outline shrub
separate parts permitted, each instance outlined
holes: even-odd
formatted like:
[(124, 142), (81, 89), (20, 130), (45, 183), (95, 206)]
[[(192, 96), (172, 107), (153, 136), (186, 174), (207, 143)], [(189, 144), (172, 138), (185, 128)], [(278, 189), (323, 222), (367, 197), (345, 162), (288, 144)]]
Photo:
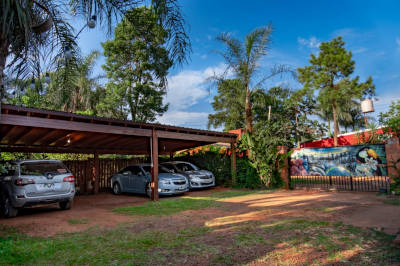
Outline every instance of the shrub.
[[(179, 155), (174, 159), (191, 162), (202, 169), (212, 171), (216, 179), (216, 184), (229, 187), (232, 187), (231, 162), (230, 156), (219, 147), (211, 146), (207, 146), (198, 152), (191, 155), (187, 153)], [(237, 177), (235, 186), (233, 187), (255, 189), (264, 187), (257, 173), (256, 169), (247, 157), (237, 157)]]

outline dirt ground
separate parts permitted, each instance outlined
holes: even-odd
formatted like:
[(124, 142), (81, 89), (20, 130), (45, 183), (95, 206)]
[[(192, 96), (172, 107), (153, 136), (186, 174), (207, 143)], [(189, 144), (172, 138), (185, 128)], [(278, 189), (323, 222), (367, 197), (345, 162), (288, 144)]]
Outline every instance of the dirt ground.
[[(57, 205), (51, 205), (28, 208), (21, 211), (18, 217), (10, 219), (0, 219), (0, 224), (14, 227), (29, 235), (46, 237), (64, 233), (83, 231), (90, 227), (112, 228), (122, 223), (133, 222), (132, 231), (140, 231), (151, 228), (168, 231), (172, 231), (189, 225), (194, 226), (198, 225), (218, 228), (218, 231), (237, 223), (249, 221), (267, 221), (292, 218), (307, 218), (332, 221), (342, 221), (343, 223), (357, 226), (374, 228), (390, 234), (396, 234), (400, 229), (400, 206), (390, 205), (382, 203), (384, 196), (377, 196), (376, 193), (355, 192), (284, 191), (280, 191), (264, 194), (250, 194), (245, 196), (223, 199), (224, 204), (222, 208), (214, 208), (192, 211), (186, 211), (168, 216), (160, 216), (142, 217), (119, 214), (112, 211), (116, 207), (139, 205), (149, 200), (146, 196), (124, 195), (115, 196), (109, 193), (103, 193), (98, 195), (80, 196), (75, 197), (73, 209), (66, 211), (61, 211)], [(200, 196), (210, 194), (217, 191), (224, 191), (229, 189), (216, 187), (212, 189), (187, 193), (186, 196)], [(84, 221), (84, 223), (74, 223), (73, 220)], [(160, 200), (167, 200), (172, 197), (167, 197)]]

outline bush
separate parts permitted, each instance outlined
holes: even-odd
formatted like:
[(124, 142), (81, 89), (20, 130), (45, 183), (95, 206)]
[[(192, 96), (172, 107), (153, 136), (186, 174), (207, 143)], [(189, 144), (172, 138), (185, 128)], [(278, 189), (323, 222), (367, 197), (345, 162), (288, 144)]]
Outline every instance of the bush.
[(245, 158), (238, 158), (237, 161), (237, 178), (236, 182), (235, 187), (239, 188), (243, 188), (256, 189), (264, 187), (264, 185), (259, 176), (256, 169), (247, 157), (243, 157)]
[[(230, 156), (222, 152), (221, 153), (221, 148), (213, 146), (209, 146), (192, 155), (187, 153), (182, 155), (177, 155), (175, 159), (190, 162), (202, 169), (212, 171), (216, 179), (216, 184), (228, 187), (232, 187), (231, 162)], [(237, 176), (236, 183), (234, 187), (239, 188), (244, 188), (255, 189), (264, 187), (255, 168), (251, 163), (247, 157), (242, 157), (244, 158), (237, 157)]]
[(174, 159), (190, 162), (202, 169), (211, 171), (214, 175), (216, 180), (217, 185), (227, 186), (231, 186), (231, 168), (230, 157), (224, 154), (219, 153), (219, 149), (211, 149), (209, 150), (202, 150), (195, 154), (191, 155), (187, 153), (182, 155), (179, 155)]

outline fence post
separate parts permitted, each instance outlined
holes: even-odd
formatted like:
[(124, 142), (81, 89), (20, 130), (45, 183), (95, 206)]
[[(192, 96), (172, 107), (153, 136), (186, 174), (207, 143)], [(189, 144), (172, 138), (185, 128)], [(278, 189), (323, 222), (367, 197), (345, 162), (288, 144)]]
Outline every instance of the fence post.
[(98, 194), (99, 190), (99, 184), (100, 174), (99, 176), (100, 171), (100, 167), (98, 155), (97, 150), (94, 154), (94, 194)]
[[(284, 188), (286, 189), (290, 189), (289, 169), (288, 159), (289, 158), (285, 158), (283, 161), (283, 165), (279, 165), (278, 167), (279, 167), (281, 171), (280, 172), (281, 177), (284, 183)], [(288, 148), (285, 146), (278, 146), (278, 153), (281, 154), (286, 155), (288, 151)]]
[(350, 178), (351, 191), (353, 191), (353, 179), (351, 175)]

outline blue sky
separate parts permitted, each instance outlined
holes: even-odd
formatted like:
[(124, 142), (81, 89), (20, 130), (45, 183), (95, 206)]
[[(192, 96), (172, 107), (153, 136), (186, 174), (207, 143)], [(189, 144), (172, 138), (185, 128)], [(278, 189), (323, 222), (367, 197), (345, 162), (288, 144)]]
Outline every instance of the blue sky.
[[(348, 49), (352, 51), (356, 66), (355, 75), (359, 75), (362, 81), (371, 75), (376, 86), (376, 91), (379, 101), (375, 102), (375, 113), (386, 111), (392, 100), (400, 99), (400, 1), (268, 1), (186, 0), (180, 2), (189, 27), (189, 32), (193, 47), (190, 63), (170, 71), (168, 92), (165, 100), (170, 103), (169, 111), (157, 120), (162, 123), (197, 128), (207, 128), (207, 114), (214, 112), (210, 103), (215, 93), (215, 87), (204, 81), (215, 72), (218, 73), (224, 70), (224, 59), (214, 51), (224, 49), (221, 43), (215, 42), (215, 37), (222, 32), (227, 32), (240, 39), (255, 28), (272, 23), (274, 29), (269, 53), (260, 64), (265, 74), (274, 64), (285, 64), (295, 68), (307, 65), (310, 54), (318, 51), (318, 46), (321, 41), (328, 41), (337, 36), (342, 36)], [(110, 38), (100, 26), (93, 30), (85, 30), (79, 37), (79, 44), (84, 54), (94, 49), (102, 51), (100, 43)], [(287, 85), (298, 89), (301, 85), (289, 77), (279, 77), (269, 81), (268, 86)], [(78, 29), (83, 25), (81, 21), (71, 22)], [(101, 71), (100, 65), (105, 61), (103, 57), (98, 63), (97, 72)]]

